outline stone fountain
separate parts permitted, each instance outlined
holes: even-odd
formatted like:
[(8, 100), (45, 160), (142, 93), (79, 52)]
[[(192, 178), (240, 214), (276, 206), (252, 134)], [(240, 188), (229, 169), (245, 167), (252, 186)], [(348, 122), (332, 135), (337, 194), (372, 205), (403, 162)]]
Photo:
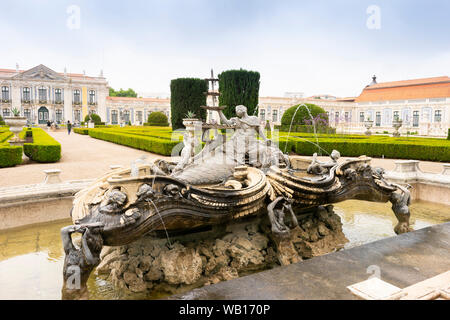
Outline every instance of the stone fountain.
[[(131, 168), (119, 168), (96, 180), (92, 185), (76, 194), (71, 213), (73, 224), (61, 230), (65, 253), (63, 299), (81, 299), (89, 297), (86, 283), (90, 273), (97, 267), (98, 273), (106, 273), (117, 287), (136, 292), (148, 291), (164, 283), (174, 286), (183, 285), (203, 285), (233, 278), (243, 273), (268, 267), (274, 264), (284, 265), (342, 248), (346, 240), (339, 217), (334, 213), (332, 204), (350, 199), (392, 203), (392, 208), (398, 220), (395, 230), (397, 234), (409, 231), (409, 210), (410, 194), (407, 188), (386, 181), (383, 177), (384, 169), (370, 167), (371, 159), (365, 156), (341, 161), (339, 152), (333, 151), (329, 162), (319, 162), (316, 155), (306, 168), (298, 158), (283, 154), (273, 141), (266, 138), (257, 116), (248, 116), (246, 106), (236, 106), (237, 117), (227, 119), (222, 112), (222, 107), (215, 108), (222, 121), (221, 125), (210, 124), (202, 126), (205, 147), (195, 155), (192, 151), (198, 121), (185, 121), (189, 128), (185, 137), (185, 146), (178, 161), (159, 160), (138, 164), (137, 174), (131, 174)], [(209, 131), (217, 128), (233, 130), (231, 137), (217, 135), (215, 139), (210, 139)], [(74, 233), (81, 234), (80, 244), (75, 245), (71, 239)]]

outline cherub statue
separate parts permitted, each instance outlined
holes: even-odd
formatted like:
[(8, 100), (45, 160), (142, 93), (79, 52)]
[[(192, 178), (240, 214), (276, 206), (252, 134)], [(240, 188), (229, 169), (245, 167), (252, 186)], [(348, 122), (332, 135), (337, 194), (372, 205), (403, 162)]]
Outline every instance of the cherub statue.
[(184, 146), (181, 152), (181, 158), (177, 165), (175, 167), (172, 172), (173, 173), (180, 171), (190, 163), (192, 159), (193, 138), (191, 136), (187, 131), (183, 135), (183, 140)]
[(392, 204), (392, 209), (399, 223), (395, 226), (394, 231), (398, 234), (404, 233), (408, 232), (412, 230), (409, 226), (409, 222), (410, 214), (409, 207), (411, 199), (410, 193), (408, 189), (412, 187), (409, 184), (405, 187), (394, 183), (390, 184), (398, 188), (402, 192), (392, 192), (390, 197), (390, 201)]
[(337, 165), (337, 161), (340, 157), (340, 153), (336, 150), (333, 150), (330, 156), (331, 160), (332, 161), (326, 162), (321, 162), (317, 160), (317, 153), (314, 153), (313, 156), (312, 163), (308, 166), (307, 171), (307, 173), (311, 174), (320, 175), (327, 174), (331, 168)]
[(108, 193), (106, 203), (105, 205), (100, 206), (99, 211), (100, 213), (105, 214), (112, 214), (119, 213), (122, 209), (127, 200), (127, 195), (124, 193), (116, 189), (113, 189)]
[[(272, 227), (272, 232), (277, 235), (281, 236), (285, 236), (289, 235), (289, 229), (298, 226), (298, 222), (292, 208), (293, 200), (292, 198), (287, 198), (280, 196), (270, 203), (267, 208), (269, 217)], [(291, 223), (290, 228), (284, 222), (286, 211), (290, 213)]]
[[(63, 278), (62, 299), (88, 299), (88, 292), (86, 284), (91, 272), (100, 262), (100, 254), (103, 244), (103, 239), (101, 233), (103, 224), (99, 222), (85, 225), (72, 225), (61, 229), (61, 234), (65, 256), (63, 272)], [(80, 248), (76, 247), (72, 241), (72, 233), (82, 233)]]

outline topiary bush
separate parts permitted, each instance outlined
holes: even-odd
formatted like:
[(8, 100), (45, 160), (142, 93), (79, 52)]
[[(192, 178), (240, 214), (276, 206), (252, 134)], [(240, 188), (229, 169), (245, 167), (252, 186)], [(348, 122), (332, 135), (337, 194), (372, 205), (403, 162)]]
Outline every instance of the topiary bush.
[[(45, 131), (40, 128), (32, 128), (33, 143), (24, 143), (23, 150), (25, 154), (32, 160), (38, 162), (46, 163), (51, 162), (56, 162), (60, 160), (61, 156), (61, 147), (60, 143), (47, 134)], [(25, 130), (20, 133), (21, 139), (27, 134)]]
[(0, 168), (9, 167), (11, 167), (22, 163), (22, 159), (23, 149), (21, 146), (11, 146), (8, 144), (0, 144)]
[(314, 104), (305, 103), (307, 104), (296, 105), (292, 107), (285, 111), (281, 120), (281, 124), (285, 129), (287, 125), (286, 131), (289, 130), (292, 121), (292, 127), (291, 131), (294, 131), (295, 126), (300, 125), (300, 126), (307, 125), (312, 125), (314, 120), (317, 129), (320, 127), (328, 127), (328, 116), (323, 108), (322, 108)]
[(247, 111), (249, 115), (253, 115), (257, 107), (258, 103), (260, 80), (260, 76), (259, 72), (240, 69), (238, 70), (231, 70), (225, 71), (218, 75), (219, 83), (219, 90), (220, 94), (219, 99), (219, 105), (228, 107), (223, 110), (223, 113), (228, 117), (235, 117), (235, 107), (238, 105), (243, 105), (247, 107)]
[(108, 129), (90, 129), (88, 135), (94, 138), (103, 140), (139, 149), (162, 155), (171, 155), (172, 150), (180, 141), (173, 141), (169, 139), (164, 139), (153, 137), (134, 134), (125, 132), (121, 132)]
[(448, 130), (448, 134), (447, 139), (450, 140), (450, 127)]
[(93, 120), (91, 121), (95, 123), (95, 125), (99, 125), (104, 124), (101, 120), (101, 117), (98, 115), (94, 113), (93, 113), (89, 115), (86, 115), (84, 123), (85, 122), (89, 122), (89, 120)]
[(166, 115), (164, 113), (160, 112), (153, 112), (149, 114), (147, 121), (148, 122), (143, 125), (154, 126), (169, 126), (168, 119)]
[(173, 129), (184, 128), (182, 121), (185, 118), (188, 111), (194, 112), (197, 118), (206, 120), (206, 110), (200, 107), (206, 105), (206, 96), (205, 94), (208, 90), (208, 85), (205, 80), (197, 78), (179, 78), (171, 80), (170, 88), (171, 92), (171, 97), (170, 101), (171, 105), (171, 121)]
[(6, 124), (1, 115), (0, 116), (0, 125), (6, 125)]

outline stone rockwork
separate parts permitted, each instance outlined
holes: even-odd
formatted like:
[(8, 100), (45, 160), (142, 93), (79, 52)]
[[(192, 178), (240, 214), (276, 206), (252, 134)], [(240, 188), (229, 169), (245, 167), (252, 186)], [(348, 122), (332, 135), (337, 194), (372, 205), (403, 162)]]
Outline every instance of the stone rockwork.
[(317, 211), (298, 216), (299, 226), (293, 230), (290, 237), (282, 240), (284, 244), (289, 243), (291, 249), (290, 253), (280, 252), (277, 248), (278, 242), (268, 231), (270, 227), (268, 219), (255, 219), (237, 224), (231, 224), (216, 238), (181, 240), (181, 238), (171, 238), (172, 245), (169, 245), (167, 239), (156, 239), (152, 237), (146, 236), (128, 245), (117, 247), (104, 247), (101, 256), (101, 261), (97, 269), (97, 273), (111, 282), (122, 295), (159, 293), (170, 294), (182, 292), (195, 288), (228, 280), (252, 273), (295, 262), (321, 255), (341, 249), (348, 240), (343, 233), (341, 220), (330, 207), (319, 207)]

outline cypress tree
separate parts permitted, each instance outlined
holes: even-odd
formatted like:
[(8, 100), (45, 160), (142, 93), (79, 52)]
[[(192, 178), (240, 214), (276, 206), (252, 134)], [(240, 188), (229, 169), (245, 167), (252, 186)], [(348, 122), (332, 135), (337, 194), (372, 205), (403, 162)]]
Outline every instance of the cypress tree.
[(206, 109), (199, 108), (203, 105), (206, 105), (206, 96), (205, 94), (208, 90), (208, 84), (204, 79), (194, 78), (180, 78), (171, 80), (170, 88), (171, 92), (171, 97), (170, 101), (171, 105), (171, 121), (173, 129), (183, 128), (182, 119), (185, 118), (188, 111), (193, 111), (198, 119), (206, 120)]
[(229, 118), (235, 116), (235, 107), (238, 105), (243, 105), (247, 107), (247, 111), (249, 115), (254, 115), (257, 109), (260, 83), (260, 76), (259, 72), (240, 69), (238, 70), (231, 70), (225, 71), (218, 75), (220, 96), (219, 97), (219, 105), (224, 105), (228, 107), (222, 112)]

